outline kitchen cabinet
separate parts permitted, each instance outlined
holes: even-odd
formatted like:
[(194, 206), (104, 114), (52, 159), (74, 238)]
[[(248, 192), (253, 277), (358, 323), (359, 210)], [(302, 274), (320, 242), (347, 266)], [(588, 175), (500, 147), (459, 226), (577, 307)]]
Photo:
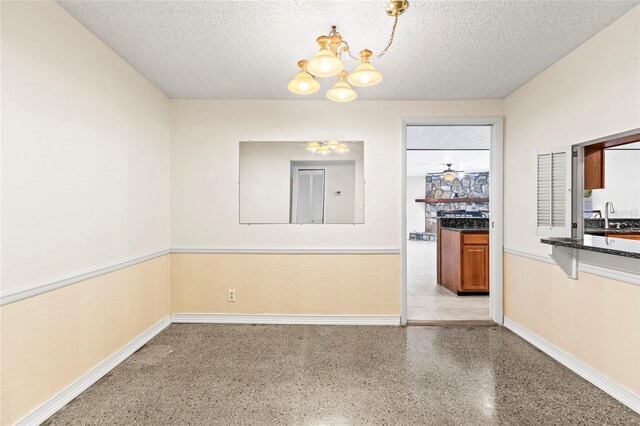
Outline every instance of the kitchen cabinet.
[(605, 189), (605, 157), (606, 153), (605, 149), (622, 146), (640, 141), (640, 132), (631, 134), (611, 139), (585, 146), (583, 153), (584, 157), (583, 162), (583, 167), (584, 189)]
[(625, 239), (636, 240), (640, 241), (640, 234), (638, 233), (610, 233), (608, 232), (604, 235), (610, 238), (620, 238)]
[(445, 228), (440, 230), (440, 241), (438, 245), (438, 261), (439, 267), (438, 283), (456, 294), (473, 293), (489, 293), (489, 238), (488, 231), (470, 232), (464, 229), (449, 229)]
[(605, 186), (605, 152), (603, 148), (598, 146), (593, 147), (585, 147), (584, 152), (584, 189), (603, 189)]

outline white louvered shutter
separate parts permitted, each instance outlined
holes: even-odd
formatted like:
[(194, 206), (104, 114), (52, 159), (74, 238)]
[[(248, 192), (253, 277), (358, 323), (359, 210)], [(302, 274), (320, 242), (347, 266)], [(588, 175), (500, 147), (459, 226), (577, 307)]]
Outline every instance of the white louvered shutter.
[(539, 236), (550, 236), (571, 237), (571, 211), (572, 151), (571, 146), (547, 150), (538, 150), (537, 157), (537, 228)]

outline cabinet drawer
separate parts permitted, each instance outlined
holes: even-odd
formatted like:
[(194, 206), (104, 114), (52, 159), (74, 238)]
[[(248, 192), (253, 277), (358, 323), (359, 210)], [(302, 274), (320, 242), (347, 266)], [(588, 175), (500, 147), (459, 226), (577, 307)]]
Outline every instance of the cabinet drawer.
[(463, 244), (488, 244), (489, 242), (489, 235), (487, 234), (463, 234)]

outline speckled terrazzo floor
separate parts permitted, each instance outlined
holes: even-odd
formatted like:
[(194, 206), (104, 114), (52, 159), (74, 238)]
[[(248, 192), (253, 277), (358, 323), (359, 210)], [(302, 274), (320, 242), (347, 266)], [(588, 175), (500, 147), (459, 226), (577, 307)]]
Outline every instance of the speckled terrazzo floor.
[(485, 425), (501, 424), (522, 425), (640, 425), (640, 416), (574, 374), (503, 327), (395, 327), (174, 324), (159, 335), (47, 421), (47, 425), (371, 425)]

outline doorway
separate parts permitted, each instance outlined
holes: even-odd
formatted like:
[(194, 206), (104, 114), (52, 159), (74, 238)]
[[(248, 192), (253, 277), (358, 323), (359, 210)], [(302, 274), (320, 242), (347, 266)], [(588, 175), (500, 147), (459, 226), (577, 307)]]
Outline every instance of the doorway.
[(402, 322), (433, 323), (456, 321), (492, 321), (502, 325), (502, 117), (475, 118), (408, 119), (403, 122), (403, 146), (402, 167), (404, 177), (402, 187), (404, 196), (402, 212), (401, 282)]

